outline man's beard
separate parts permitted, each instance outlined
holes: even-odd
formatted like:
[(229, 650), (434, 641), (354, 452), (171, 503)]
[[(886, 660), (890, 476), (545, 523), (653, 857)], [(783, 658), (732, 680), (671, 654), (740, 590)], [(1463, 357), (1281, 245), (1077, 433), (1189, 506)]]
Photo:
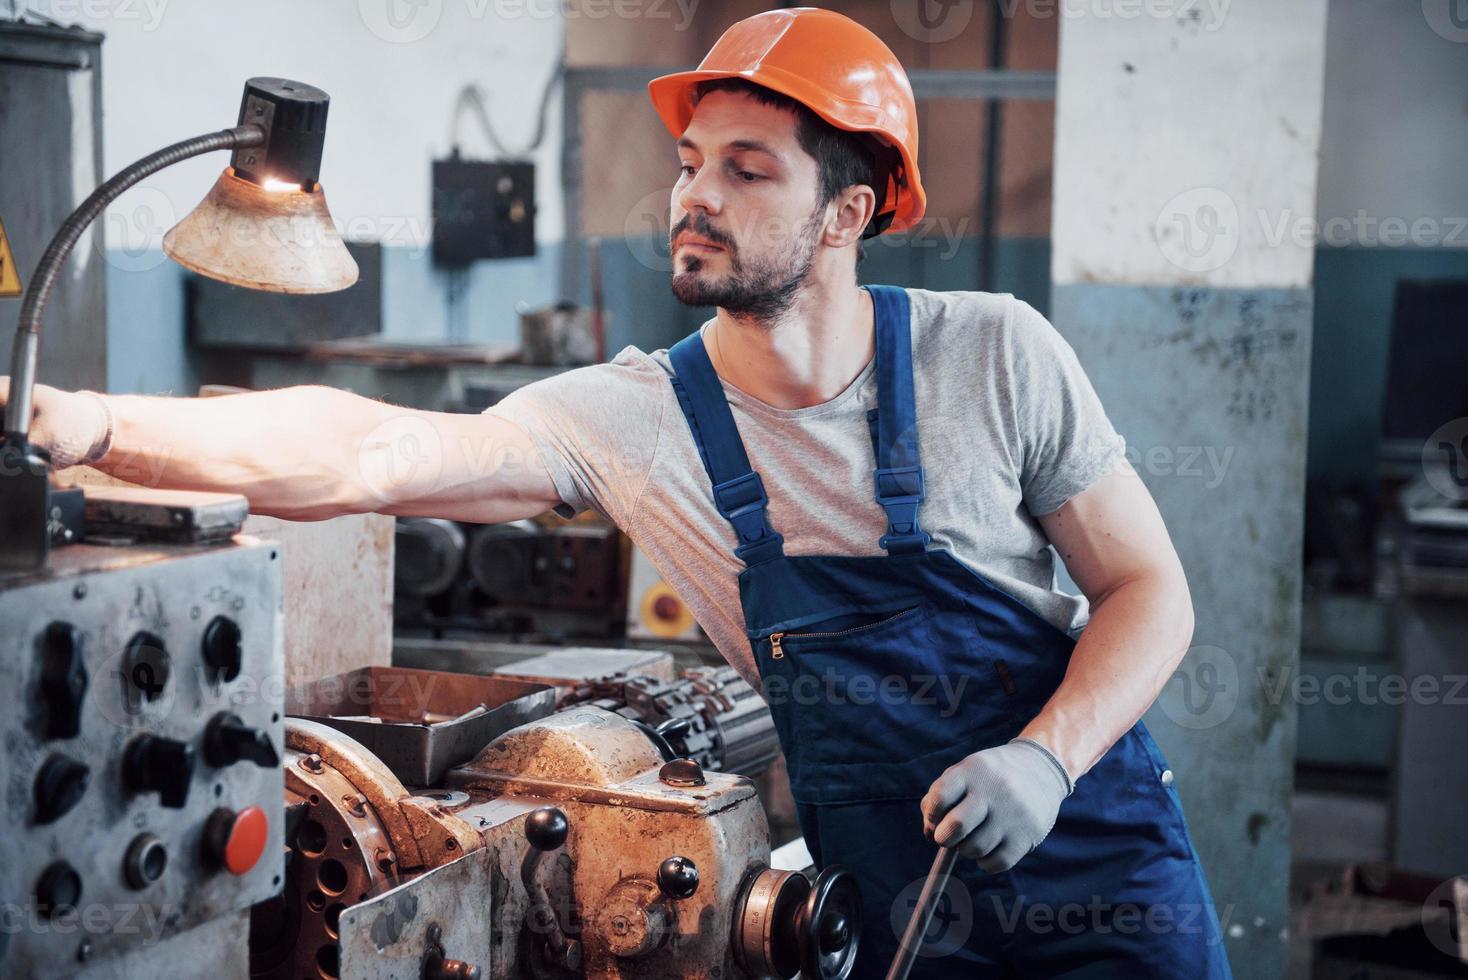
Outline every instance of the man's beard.
[(705, 271), (705, 261), (700, 257), (685, 258), (682, 271), (674, 271), (671, 288), (677, 299), (690, 306), (716, 306), (733, 315), (763, 321), (772, 321), (790, 308), (812, 268), (819, 235), (819, 218), (824, 209), (818, 209), (797, 231), (790, 248), (783, 253), (755, 263), (744, 263), (731, 238), (710, 225), (706, 216), (700, 212), (688, 212), (670, 232), (670, 245), (687, 230), (723, 247), (730, 260), (730, 272), (713, 279)]

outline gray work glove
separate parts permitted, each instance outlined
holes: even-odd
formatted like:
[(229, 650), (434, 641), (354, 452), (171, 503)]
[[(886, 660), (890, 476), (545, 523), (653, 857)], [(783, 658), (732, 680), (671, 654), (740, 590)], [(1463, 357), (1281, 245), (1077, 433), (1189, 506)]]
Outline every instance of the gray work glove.
[(981, 869), (992, 874), (1008, 870), (1043, 841), (1055, 824), (1060, 804), (1073, 791), (1073, 783), (1063, 766), (1046, 748), (1031, 739), (1017, 738), (1009, 743), (972, 754), (947, 769), (933, 784), (921, 803), (926, 834), (941, 846), (954, 846), (961, 856), (976, 858)]

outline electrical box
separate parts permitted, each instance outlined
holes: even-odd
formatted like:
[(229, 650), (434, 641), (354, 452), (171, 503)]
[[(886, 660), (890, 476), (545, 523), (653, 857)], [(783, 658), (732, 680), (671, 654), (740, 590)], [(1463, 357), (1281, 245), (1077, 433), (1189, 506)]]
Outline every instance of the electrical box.
[(492, 162), (464, 160), (457, 155), (432, 162), (433, 262), (439, 266), (465, 265), (475, 260), (533, 256), (535, 252), (534, 226), (535, 210), (535, 164), (528, 162)]

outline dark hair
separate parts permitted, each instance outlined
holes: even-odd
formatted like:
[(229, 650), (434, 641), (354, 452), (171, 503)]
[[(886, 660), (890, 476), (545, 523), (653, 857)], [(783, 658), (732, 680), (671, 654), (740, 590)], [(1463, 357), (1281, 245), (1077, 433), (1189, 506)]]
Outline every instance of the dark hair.
[(799, 144), (819, 164), (818, 205), (823, 206), (848, 187), (861, 184), (872, 187), (876, 196), (873, 224), (884, 203), (887, 173), (878, 174), (877, 156), (870, 137), (840, 129), (828, 123), (795, 99), (741, 78), (721, 78), (700, 83), (695, 90), (695, 102), (710, 92), (726, 91), (746, 94), (761, 104), (794, 112), (798, 121), (796, 133)]

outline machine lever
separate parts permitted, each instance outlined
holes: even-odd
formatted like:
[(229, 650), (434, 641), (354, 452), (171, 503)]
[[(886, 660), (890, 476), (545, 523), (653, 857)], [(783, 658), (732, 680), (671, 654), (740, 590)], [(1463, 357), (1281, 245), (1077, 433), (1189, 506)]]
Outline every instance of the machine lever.
[(945, 890), (958, 853), (951, 847), (940, 847), (919, 895), (911, 917), (903, 934), (898, 951), (886, 975), (886, 980), (906, 980), (930, 924), (938, 903)]

